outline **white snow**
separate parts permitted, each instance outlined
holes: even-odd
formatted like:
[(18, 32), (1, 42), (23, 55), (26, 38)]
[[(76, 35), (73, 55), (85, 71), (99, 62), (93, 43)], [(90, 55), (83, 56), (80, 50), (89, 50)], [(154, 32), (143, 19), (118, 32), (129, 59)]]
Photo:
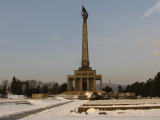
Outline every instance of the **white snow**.
[(27, 98), (23, 95), (15, 95), (9, 94), (6, 96), (10, 99), (25, 99)]
[[(101, 111), (92, 108), (87, 111), (88, 113), (89, 114), (84, 113), (84, 112), (80, 114), (76, 112), (78, 107), (85, 103), (87, 103), (87, 101), (79, 100), (74, 100), (73, 102), (47, 110), (44, 111), (34, 115), (32, 115), (22, 119), (20, 120), (52, 120), (50, 119), (57, 120), (107, 120), (105, 119), (110, 120), (159, 120), (160, 116), (160, 109), (140, 110), (125, 110), (107, 111)], [(140, 101), (136, 101), (142, 103), (149, 102), (148, 100), (144, 100)], [(99, 112), (106, 112), (106, 116), (105, 114), (99, 115)], [(152, 100), (152, 101), (149, 103), (154, 105), (156, 102)], [(124, 103), (125, 101), (126, 100), (122, 100), (121, 103)], [(94, 103), (98, 102), (99, 103), (101, 101), (94, 101)], [(117, 101), (112, 100), (115, 102)], [(107, 101), (104, 102), (107, 103)], [(157, 104), (159, 104), (158, 102)], [(71, 111), (73, 112), (70, 112)]]
[(90, 98), (93, 93), (94, 92), (87, 92), (84, 94), (88, 97), (86, 98)]
[[(81, 104), (83, 104), (87, 102), (83, 100), (74, 100), (73, 102), (66, 104), (50, 109), (44, 111), (37, 114), (26, 117), (20, 120), (58, 120), (56, 119), (60, 120), (63, 119), (68, 118), (68, 115), (72, 115), (76, 114), (73, 112), (69, 112), (73, 110), (73, 111), (77, 111), (74, 109), (78, 108)], [(70, 117), (69, 118), (70, 120)]]
[[(60, 106), (45, 110), (36, 114), (31, 115), (20, 120), (107, 120), (155, 120), (159, 120), (160, 118), (160, 109), (139, 110), (126, 110), (106, 111), (101, 111), (97, 109), (93, 108), (91, 108), (87, 110), (87, 114), (84, 112), (80, 114), (76, 112), (79, 110), (77, 108), (83, 104), (115, 104), (113, 105), (120, 104), (130, 104), (134, 105), (135, 104), (139, 104), (144, 106), (149, 105), (160, 105), (160, 99), (146, 99), (138, 100), (134, 99), (136, 100), (100, 100), (96, 101), (76, 100), (72, 100), (74, 101)], [(18, 104), (20, 105), (12, 104), (0, 104), (0, 118), (3, 116), (7, 116), (11, 114), (19, 113), (30, 110), (44, 107), (53, 105), (54, 104), (62, 103), (67, 101), (69, 101), (61, 97), (56, 98), (58, 99), (35, 99), (37, 100), (31, 99), (25, 99), (29, 102), (34, 105), (32, 105)], [(5, 101), (21, 101), (19, 100), (13, 100), (3, 99), (3, 101), (2, 102), (0, 98), (0, 103), (1, 103)], [(106, 112), (106, 115), (104, 114), (99, 115), (99, 112)]]
[(78, 97), (78, 95), (74, 95), (74, 99), (77, 99)]
[[(64, 103), (70, 100), (62, 99), (64, 100), (59, 100), (55, 99), (51, 98), (53, 99), (25, 99), (21, 100), (7, 99), (0, 99), (0, 118), (7, 116), (12, 114), (19, 113), (23, 112), (37, 109), (42, 108), (43, 108), (53, 105), (60, 103)], [(31, 103), (31, 105), (27, 104), (17, 104), (13, 103), (18, 101), (27, 101)], [(9, 103), (6, 103), (7, 102)]]
[(87, 113), (90, 114), (96, 114), (99, 110), (92, 108), (91, 108), (87, 110)]

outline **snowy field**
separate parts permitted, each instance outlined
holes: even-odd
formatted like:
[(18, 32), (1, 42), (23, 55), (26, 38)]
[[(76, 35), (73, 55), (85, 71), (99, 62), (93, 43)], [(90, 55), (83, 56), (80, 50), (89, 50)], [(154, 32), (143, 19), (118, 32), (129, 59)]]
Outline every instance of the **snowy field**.
[[(77, 108), (83, 104), (88, 103), (90, 103), (90, 101), (78, 100), (76, 100), (70, 103), (60, 106), (47, 110), (44, 111), (34, 115), (32, 115), (22, 119), (21, 120), (60, 120), (107, 120), (105, 119), (110, 120), (160, 120), (160, 109), (141, 110), (123, 110), (109, 111), (105, 111), (106, 113), (106, 115), (99, 115), (100, 110), (92, 109), (92, 108), (87, 111), (89, 113), (87, 114), (83, 113), (81, 114), (74, 112), (75, 111), (77, 111)], [(115, 103), (115, 105), (118, 101), (120, 103), (131, 102), (135, 104), (136, 103), (144, 104), (145, 106), (145, 103), (150, 104), (159, 104), (160, 106), (159, 100), (155, 100), (149, 99), (151, 100), (135, 100), (137, 101), (133, 100), (115, 100), (97, 101), (92, 101), (92, 103), (98, 103), (98, 104), (103, 102), (106, 103)], [(70, 112), (72, 110), (74, 111), (72, 112)]]
[[(64, 103), (70, 101), (62, 98), (54, 99), (53, 98), (47, 99), (27, 99), (20, 97), (22, 96), (18, 97), (14, 97), (16, 96), (12, 97), (12, 99), (0, 99), (0, 118), (15, 114), (25, 112), (32, 110), (35, 110), (41, 108), (45, 108), (49, 106), (61, 103)], [(26, 103), (32, 103), (30, 104), (18, 104), (22, 102), (21, 101), (26, 101)]]
[[(135, 99), (133, 100), (100, 100), (96, 101), (80, 100), (73, 100), (72, 102), (68, 103), (49, 109), (43, 111), (36, 114), (31, 115), (21, 119), (22, 120), (160, 120), (160, 109), (139, 110), (126, 110), (106, 111), (100, 111), (91, 107), (87, 112), (87, 114), (85, 113), (80, 113), (82, 114), (77, 113), (79, 107), (84, 104), (113, 104), (113, 108), (116, 104), (120, 104), (126, 106), (126, 104), (128, 104), (137, 105), (137, 104), (145, 106), (146, 105), (156, 105), (160, 106), (160, 99)], [(64, 98), (50, 99), (27, 99), (21, 96), (16, 97), (14, 96), (9, 96), (13, 99), (0, 99), (0, 118), (11, 115), (28, 111), (33, 110), (40, 108), (44, 108), (56, 104), (68, 102), (70, 100), (62, 99)], [(32, 104), (16, 104), (14, 103), (18, 101), (26, 101), (30, 103)], [(106, 112), (106, 114), (104, 114), (100, 115), (99, 112)]]

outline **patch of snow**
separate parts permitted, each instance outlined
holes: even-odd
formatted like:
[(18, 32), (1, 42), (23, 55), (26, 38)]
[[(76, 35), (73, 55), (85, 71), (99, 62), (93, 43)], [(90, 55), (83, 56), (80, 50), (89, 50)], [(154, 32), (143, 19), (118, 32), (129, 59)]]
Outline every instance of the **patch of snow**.
[[(74, 112), (69, 112), (73, 110), (74, 110), (80, 106), (81, 105), (87, 102), (86, 100), (74, 100), (74, 101), (60, 106), (50, 109), (44, 111), (37, 114), (31, 115), (27, 117), (20, 119), (23, 120), (61, 120), (62, 118), (67, 119), (68, 114), (69, 115), (76, 115), (76, 113)], [(70, 118), (68, 119), (69, 120), (70, 120)]]
[(74, 95), (74, 98), (77, 99), (78, 97), (78, 95)]
[(7, 98), (12, 99), (26, 99), (26, 96), (22, 95), (15, 95), (9, 94), (8, 93)]
[(87, 96), (87, 98), (90, 98), (93, 93), (94, 92), (86, 92), (87, 93), (83, 94)]
[(100, 111), (97, 109), (91, 108), (87, 110), (87, 114), (96, 114)]
[(54, 97), (58, 100), (60, 101), (63, 100), (67, 100), (63, 97)]
[[(27, 101), (31, 103), (31, 105), (25, 104), (14, 104), (14, 102), (17, 102), (17, 100), (11, 99), (10, 100), (8, 103), (5, 103), (5, 98), (2, 103), (1, 101), (0, 104), (1, 102), (0, 107), (0, 118), (5, 117), (3, 116), (8, 116), (12, 114), (18, 113), (25, 112), (32, 110), (33, 110), (41, 108), (45, 108), (49, 106), (54, 105), (61, 103), (66, 103), (64, 102), (70, 101), (65, 99), (64, 99), (60, 101), (61, 100), (53, 99), (26, 99), (22, 101)], [(21, 101), (19, 100), (18, 100), (19, 103)], [(8, 101), (7, 98), (6, 101)]]

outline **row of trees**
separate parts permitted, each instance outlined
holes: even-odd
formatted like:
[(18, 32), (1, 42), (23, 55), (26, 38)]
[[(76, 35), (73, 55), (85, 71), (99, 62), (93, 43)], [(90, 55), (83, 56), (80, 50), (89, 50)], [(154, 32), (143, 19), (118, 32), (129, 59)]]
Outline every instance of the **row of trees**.
[(140, 95), (144, 97), (149, 97), (147, 96), (154, 97), (160, 97), (160, 72), (158, 73), (157, 74), (153, 79), (146, 80), (148, 81), (146, 82), (136, 82), (132, 84), (127, 86), (126, 89), (122, 90), (122, 92), (133, 92), (137, 94), (135, 95)]
[[(23, 94), (29, 97), (33, 94), (42, 93), (53, 94), (57, 94), (61, 93), (65, 91), (67, 91), (67, 84), (65, 83), (61, 84), (63, 85), (58, 85), (60, 84), (54, 82), (44, 83), (42, 81), (32, 80), (23, 81), (19, 80), (14, 77), (13, 77), (10, 87), (8, 81), (6, 80), (3, 81), (0, 86), (0, 94), (6, 94), (6, 92), (7, 90), (13, 92), (11, 93), (19, 95)], [(137, 94), (135, 95), (140, 95), (144, 97), (149, 97), (147, 96), (154, 97), (160, 97), (160, 72), (152, 79), (147, 80), (147, 82), (140, 82), (142, 83), (137, 82), (127, 86), (126, 89), (122, 90), (124, 89), (120, 86), (118, 86), (118, 92), (125, 92), (123, 93), (129, 92), (133, 92)], [(112, 88), (111, 88), (107, 86), (102, 90), (108, 92), (113, 92)]]
[(21, 95), (22, 93), (22, 85), (21, 81), (15, 78), (15, 75), (12, 80), (11, 87), (10, 86), (12, 94), (14, 94)]
[(109, 92), (113, 92), (113, 89), (111, 87), (107, 86), (101, 90), (104, 91), (105, 91), (109, 93)]
[[(113, 92), (113, 89), (111, 87), (107, 86), (106, 87), (102, 89), (102, 91), (111, 92)], [(120, 84), (118, 87), (118, 92), (120, 93), (124, 92), (122, 86)]]
[(24, 86), (23, 94), (29, 97), (33, 94), (41, 94), (39, 93), (46, 94), (51, 94), (53, 95), (61, 93), (67, 91), (67, 85), (68, 84), (64, 83), (60, 85), (57, 83), (53, 83), (51, 82), (46, 84), (41, 82), (42, 81), (31, 80), (27, 80), (29, 81), (25, 81), (25, 88)]
[(8, 84), (8, 81), (4, 81), (0, 87), (0, 94), (6, 94), (6, 91), (10, 91), (12, 94), (21, 95), (25, 95), (29, 97), (31, 97), (32, 94), (41, 94), (39, 93), (46, 94), (57, 94), (61, 93), (65, 91), (67, 91), (67, 85), (68, 84), (64, 83), (60, 85), (58, 83), (52, 82), (44, 83), (41, 81), (33, 80), (29, 80), (23, 81), (18, 79), (14, 76), (12, 80), (11, 85)]
[[(153, 79), (146, 80), (148, 81), (146, 82), (136, 82), (130, 85), (128, 85), (125, 89), (121, 88), (123, 87), (119, 85), (118, 88), (118, 92), (121, 93), (128, 93), (128, 92), (132, 93), (132, 92), (136, 94), (136, 96), (140, 95), (144, 97), (160, 97), (160, 72), (158, 73), (157, 74)], [(103, 88), (103, 91), (109, 92), (113, 92), (112, 88), (109, 87), (109, 86), (105, 86), (107, 87)]]

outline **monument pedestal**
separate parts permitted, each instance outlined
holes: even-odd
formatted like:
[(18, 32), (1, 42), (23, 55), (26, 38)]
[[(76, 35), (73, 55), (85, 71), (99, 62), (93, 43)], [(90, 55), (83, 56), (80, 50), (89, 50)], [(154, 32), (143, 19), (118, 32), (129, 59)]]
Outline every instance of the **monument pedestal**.
[(102, 91), (102, 75), (96, 75), (96, 70), (75, 70), (74, 73), (74, 75), (68, 75), (67, 78), (67, 84), (68, 82), (67, 90), (70, 91), (96, 91), (96, 81), (100, 81), (100, 88)]

